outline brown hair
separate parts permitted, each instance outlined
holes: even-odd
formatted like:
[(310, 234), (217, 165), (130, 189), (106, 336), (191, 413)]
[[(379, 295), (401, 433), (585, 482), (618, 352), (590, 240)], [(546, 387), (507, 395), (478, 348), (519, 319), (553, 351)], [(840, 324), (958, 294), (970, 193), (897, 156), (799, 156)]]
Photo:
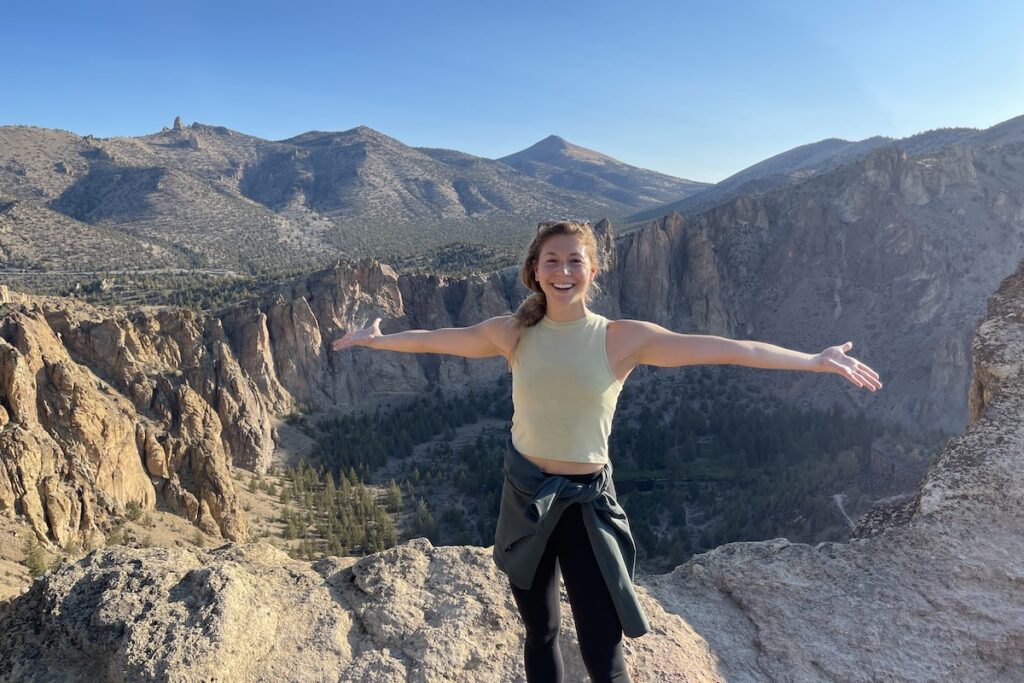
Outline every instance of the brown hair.
[[(602, 265), (600, 261), (596, 238), (589, 222), (563, 220), (539, 223), (537, 233), (530, 245), (520, 271), (520, 278), (524, 285), (533, 292), (518, 308), (513, 316), (520, 327), (529, 327), (535, 325), (544, 317), (546, 310), (546, 298), (541, 287), (534, 274), (534, 270), (539, 258), (540, 251), (547, 238), (556, 235), (572, 235), (578, 237), (584, 247), (590, 262), (601, 272)], [(597, 282), (592, 282), (585, 293), (585, 300), (588, 304), (592, 297), (593, 288), (597, 288)]]

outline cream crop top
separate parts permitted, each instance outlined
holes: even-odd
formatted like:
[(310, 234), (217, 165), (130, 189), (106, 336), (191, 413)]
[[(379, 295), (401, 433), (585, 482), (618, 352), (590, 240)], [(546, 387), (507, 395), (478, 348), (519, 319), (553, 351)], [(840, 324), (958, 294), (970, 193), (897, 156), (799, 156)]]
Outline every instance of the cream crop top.
[(556, 322), (545, 316), (534, 326), (523, 328), (511, 358), (513, 413), (511, 436), (513, 446), (522, 453), (541, 458), (584, 463), (604, 463), (608, 461), (608, 442), (613, 416), (622, 384), (613, 375), (606, 351), (607, 318), (588, 311), (584, 317), (569, 322)]

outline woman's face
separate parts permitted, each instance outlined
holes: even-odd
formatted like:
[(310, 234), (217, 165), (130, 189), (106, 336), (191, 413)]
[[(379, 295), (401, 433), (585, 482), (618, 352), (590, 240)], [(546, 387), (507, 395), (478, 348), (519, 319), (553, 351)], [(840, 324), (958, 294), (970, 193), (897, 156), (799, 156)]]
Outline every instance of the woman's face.
[(534, 274), (549, 302), (569, 304), (579, 301), (585, 301), (585, 294), (597, 271), (596, 265), (592, 264), (584, 245), (577, 236), (561, 234), (549, 237), (542, 244), (534, 270)]

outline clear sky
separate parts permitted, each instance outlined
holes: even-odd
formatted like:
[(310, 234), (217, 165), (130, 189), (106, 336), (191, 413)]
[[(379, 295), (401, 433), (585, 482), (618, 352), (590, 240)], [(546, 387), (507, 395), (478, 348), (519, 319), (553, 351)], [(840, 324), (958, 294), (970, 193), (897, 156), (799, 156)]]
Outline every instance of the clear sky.
[(944, 126), (986, 127), (1024, 113), (1024, 2), (951, 2), (888, 1), (828, 2), (563, 2), (335, 0), (330, 2), (194, 2), (190, 0), (111, 2), (16, 0), (0, 12), (0, 124), (30, 124), (103, 137), (152, 133), (171, 124), (175, 116), (279, 140), (309, 130), (343, 130), (363, 124), (415, 146), (446, 147), (493, 159), (520, 150), (552, 133), (632, 164), (695, 180), (716, 181), (776, 153), (830, 136), (857, 140), (877, 134), (900, 137)]

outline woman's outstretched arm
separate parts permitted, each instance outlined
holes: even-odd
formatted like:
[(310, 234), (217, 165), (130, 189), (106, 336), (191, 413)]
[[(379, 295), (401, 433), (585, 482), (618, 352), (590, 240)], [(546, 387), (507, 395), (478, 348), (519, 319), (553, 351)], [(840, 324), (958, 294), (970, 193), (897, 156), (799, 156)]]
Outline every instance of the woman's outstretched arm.
[(707, 364), (732, 364), (765, 369), (799, 370), (840, 374), (857, 386), (874, 391), (882, 387), (878, 373), (865, 364), (845, 353), (852, 348), (852, 342), (830, 347), (817, 354), (809, 354), (761, 342), (730, 339), (718, 336), (678, 334), (648, 321), (618, 321), (628, 325), (630, 343), (636, 363), (665, 367)]
[(511, 316), (499, 316), (465, 328), (446, 328), (435, 330), (411, 330), (385, 335), (380, 332), (380, 318), (375, 319), (371, 325), (363, 329), (350, 331), (341, 338), (333, 341), (331, 345), (332, 350), (339, 351), (352, 346), (363, 346), (375, 349), (412, 353), (434, 353), (454, 355), (470, 358), (483, 358), (504, 355), (503, 344), (511, 324)]

